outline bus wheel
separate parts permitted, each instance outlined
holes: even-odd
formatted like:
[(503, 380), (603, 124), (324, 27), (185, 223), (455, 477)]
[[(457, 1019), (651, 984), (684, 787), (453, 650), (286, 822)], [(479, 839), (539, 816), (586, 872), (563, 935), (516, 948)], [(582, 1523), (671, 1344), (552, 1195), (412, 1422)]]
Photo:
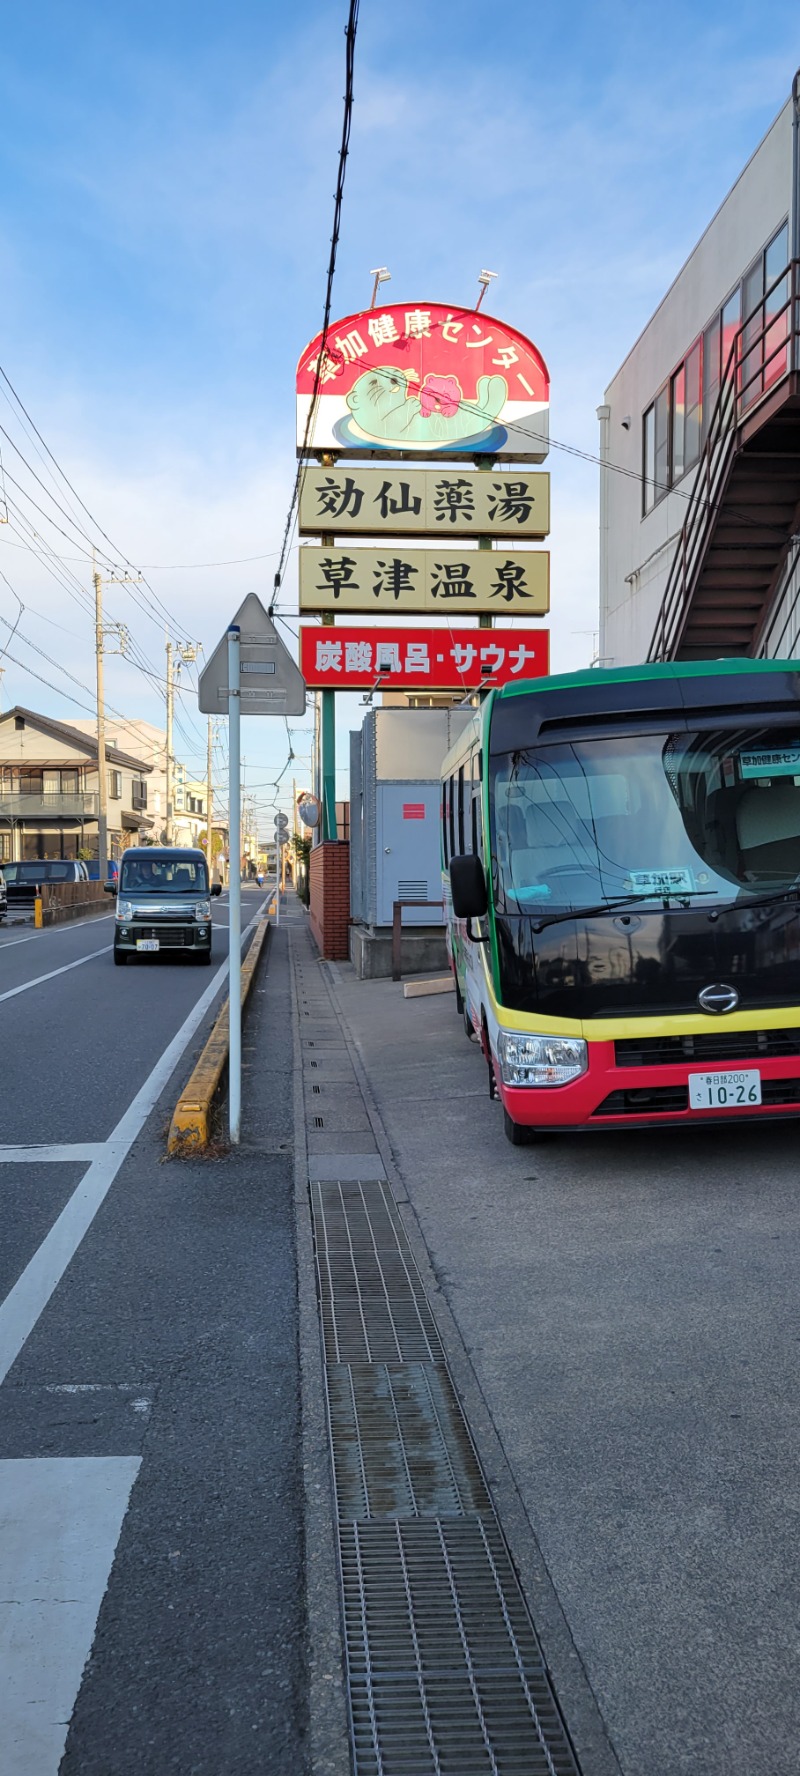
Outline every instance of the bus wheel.
[(456, 1008), (458, 1016), (463, 1016), (464, 1010), (464, 1002), (461, 994), (457, 975), (454, 975), (455, 987), (455, 994)]
[(536, 1138), (536, 1131), (528, 1126), (515, 1123), (504, 1107), (504, 1130), (507, 1138), (512, 1145), (519, 1146), (531, 1144)]

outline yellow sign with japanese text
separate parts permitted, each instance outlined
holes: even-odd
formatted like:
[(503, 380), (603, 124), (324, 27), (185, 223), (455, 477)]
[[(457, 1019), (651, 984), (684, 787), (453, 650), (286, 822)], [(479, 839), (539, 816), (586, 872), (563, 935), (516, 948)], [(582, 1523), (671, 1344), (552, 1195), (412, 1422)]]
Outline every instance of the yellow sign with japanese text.
[(453, 617), (454, 613), (515, 615), (537, 617), (549, 611), (549, 551), (468, 550), (458, 554), (436, 549), (360, 549), (353, 551), (304, 546), (299, 550), (299, 600), (302, 613), (395, 613)]
[(529, 539), (546, 537), (550, 527), (550, 478), (547, 472), (509, 474), (444, 468), (416, 469), (395, 468), (377, 469), (355, 467), (308, 468), (302, 482), (299, 505), (300, 535), (326, 533), (366, 536), (382, 534), (454, 537), (488, 535)]

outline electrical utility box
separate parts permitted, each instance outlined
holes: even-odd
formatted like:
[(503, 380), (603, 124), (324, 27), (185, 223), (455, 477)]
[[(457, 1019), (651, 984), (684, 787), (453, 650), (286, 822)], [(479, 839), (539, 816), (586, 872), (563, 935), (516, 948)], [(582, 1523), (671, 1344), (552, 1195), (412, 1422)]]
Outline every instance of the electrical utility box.
[[(436, 901), (441, 898), (440, 802), (441, 798), (440, 769), (445, 756), (474, 715), (473, 708), (384, 708), (369, 711), (360, 730), (351, 733), (350, 781), (351, 815), (350, 849), (352, 918), (372, 927), (391, 927), (394, 902)], [(441, 908), (405, 906), (403, 926), (434, 926), (444, 923)]]

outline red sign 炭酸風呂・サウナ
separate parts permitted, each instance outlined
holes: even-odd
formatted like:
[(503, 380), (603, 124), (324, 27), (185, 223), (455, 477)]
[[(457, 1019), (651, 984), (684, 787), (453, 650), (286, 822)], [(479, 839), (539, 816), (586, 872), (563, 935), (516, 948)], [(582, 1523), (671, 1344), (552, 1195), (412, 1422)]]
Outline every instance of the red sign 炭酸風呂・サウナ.
[(454, 630), (407, 627), (301, 627), (301, 671), (309, 689), (359, 690), (373, 688), (379, 681), (382, 689), (415, 690), (477, 690), (546, 675), (549, 669), (549, 631), (469, 628)]

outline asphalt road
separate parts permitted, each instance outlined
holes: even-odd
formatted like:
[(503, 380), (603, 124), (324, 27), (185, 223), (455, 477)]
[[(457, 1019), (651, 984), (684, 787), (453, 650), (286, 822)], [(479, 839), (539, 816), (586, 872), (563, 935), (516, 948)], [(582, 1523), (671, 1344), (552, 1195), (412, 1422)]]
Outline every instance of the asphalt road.
[[(255, 1768), (301, 1776), (306, 1764), (305, 1640), (293, 1196), (291, 1069), (285, 934), (272, 932), (244, 1023), (245, 1061), (267, 1052), (270, 1066), (249, 1070), (242, 1149), (221, 1159), (164, 1163), (164, 1130), (177, 1092), (203, 1042), (225, 984), (215, 974), (227, 955), (227, 900), (216, 903), (212, 970), (169, 957), (117, 970), (112, 963), (110, 917), (39, 933), (17, 926), (0, 931), (0, 1766), (4, 1776), (191, 1776), (249, 1776)], [(263, 892), (244, 891), (243, 927), (263, 903)]]
[[(112, 959), (113, 914), (37, 932), (29, 926), (0, 926), (0, 1021), (4, 1062), (0, 1071), (0, 1143), (104, 1141), (209, 982), (210, 972), (183, 957), (155, 956), (117, 970)], [(227, 899), (214, 902), (213, 968), (227, 958)], [(251, 900), (253, 910), (263, 897), (246, 890), (243, 899), (243, 923)]]
[(592, 1690), (623, 1776), (797, 1776), (800, 1727), (798, 1671), (800, 1350), (800, 1174), (797, 1124), (557, 1138), (517, 1150), (504, 1139), (501, 1108), (488, 1099), (485, 1065), (476, 1046), (467, 1042), (452, 997), (403, 999), (400, 985), (357, 982), (348, 967), (330, 970), (388, 1139), (384, 1155), (397, 1166), (405, 1213), (420, 1229), (462, 1353), (447, 1349), (517, 1557), (566, 1717), (581, 1750), (575, 1653)]

